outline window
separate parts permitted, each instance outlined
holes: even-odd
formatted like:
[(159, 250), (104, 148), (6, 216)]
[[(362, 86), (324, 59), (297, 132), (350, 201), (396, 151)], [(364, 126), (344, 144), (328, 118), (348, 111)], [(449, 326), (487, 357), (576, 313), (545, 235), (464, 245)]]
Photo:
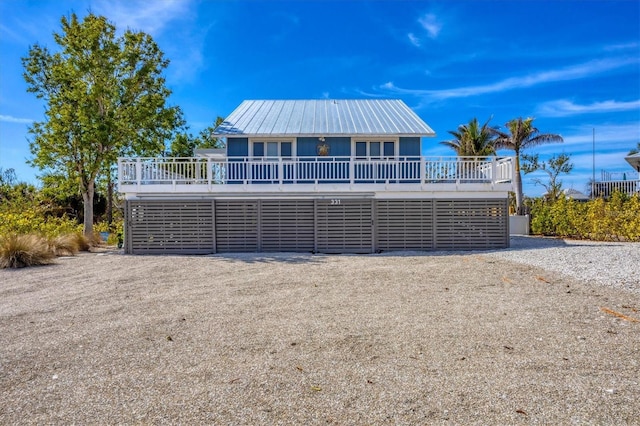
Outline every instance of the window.
[(374, 159), (389, 158), (394, 158), (396, 155), (396, 141), (355, 141), (355, 154), (356, 158), (370, 158)]
[(293, 157), (293, 141), (257, 141), (252, 141), (251, 145), (252, 151), (250, 152), (250, 156), (255, 157), (278, 158), (279, 157)]

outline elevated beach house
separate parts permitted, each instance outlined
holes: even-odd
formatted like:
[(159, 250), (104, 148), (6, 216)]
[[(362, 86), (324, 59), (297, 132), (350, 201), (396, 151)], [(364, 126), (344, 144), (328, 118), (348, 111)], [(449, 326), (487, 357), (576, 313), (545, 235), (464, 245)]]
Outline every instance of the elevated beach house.
[(509, 246), (508, 191), (512, 190), (513, 158), (426, 157), (422, 155), (423, 138), (436, 136), (433, 130), (400, 100), (324, 100), (246, 100), (215, 130), (215, 135), (225, 140), (226, 149), (198, 151), (195, 158), (120, 158), (118, 164), (119, 190), (125, 197), (125, 252), (133, 254), (162, 253), (284, 252), (369, 253), (384, 251), (503, 248)]

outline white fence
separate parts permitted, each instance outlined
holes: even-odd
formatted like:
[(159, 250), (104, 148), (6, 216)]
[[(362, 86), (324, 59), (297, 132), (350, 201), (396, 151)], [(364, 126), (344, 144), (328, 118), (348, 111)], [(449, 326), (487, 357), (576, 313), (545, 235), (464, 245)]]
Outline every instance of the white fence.
[(384, 159), (341, 157), (254, 158), (230, 157), (223, 160), (217, 160), (205, 158), (119, 158), (118, 163), (119, 185), (188, 184), (255, 184), (270, 183), (274, 184), (375, 183), (511, 183), (513, 176), (513, 157), (403, 157)]

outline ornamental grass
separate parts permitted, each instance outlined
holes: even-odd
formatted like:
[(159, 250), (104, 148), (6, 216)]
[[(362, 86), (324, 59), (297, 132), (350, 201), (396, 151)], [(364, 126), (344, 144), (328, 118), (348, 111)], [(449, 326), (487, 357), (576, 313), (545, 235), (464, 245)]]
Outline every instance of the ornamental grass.
[(0, 237), (0, 269), (11, 268), (18, 268), (37, 265), (45, 265), (51, 263), (55, 255), (48, 242), (45, 238), (32, 234), (22, 235), (14, 234), (11, 234)]

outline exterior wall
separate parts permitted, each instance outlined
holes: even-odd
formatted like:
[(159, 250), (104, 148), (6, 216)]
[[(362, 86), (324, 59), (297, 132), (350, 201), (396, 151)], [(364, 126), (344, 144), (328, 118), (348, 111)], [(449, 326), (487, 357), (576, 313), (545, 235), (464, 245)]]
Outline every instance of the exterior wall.
[(131, 254), (160, 254), (183, 253), (200, 254), (234, 252), (261, 252), (265, 251), (343, 253), (370, 253), (384, 251), (414, 250), (501, 249), (509, 246), (508, 206), (506, 197), (496, 198), (409, 198), (396, 193), (397, 198), (376, 198), (373, 194), (313, 198), (311, 197), (223, 198), (180, 200), (127, 200), (125, 208), (125, 252)]
[[(330, 146), (329, 156), (334, 157), (349, 157), (351, 154), (351, 139), (348, 137), (325, 137), (325, 143)], [(317, 146), (320, 140), (316, 137), (297, 137), (297, 153), (298, 157), (314, 157), (318, 155), (317, 150)]]

